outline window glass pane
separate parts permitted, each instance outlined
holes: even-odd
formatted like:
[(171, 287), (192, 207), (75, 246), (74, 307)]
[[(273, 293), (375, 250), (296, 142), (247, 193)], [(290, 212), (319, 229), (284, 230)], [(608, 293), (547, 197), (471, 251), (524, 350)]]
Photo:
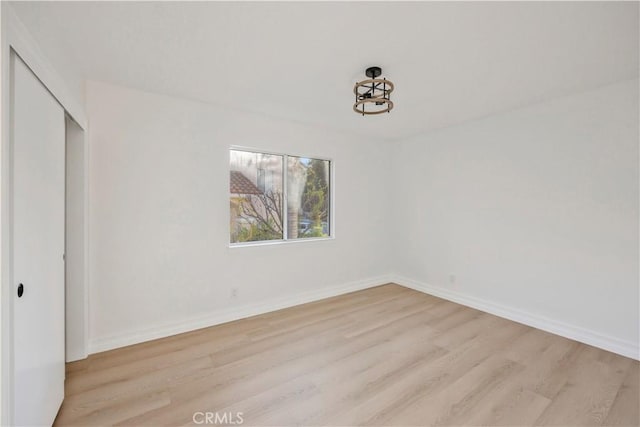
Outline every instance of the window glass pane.
[(329, 215), (330, 209), (330, 161), (289, 156), (287, 168), (287, 220), (288, 224), (287, 237), (289, 239), (323, 237), (328, 237), (330, 233)]
[(283, 156), (234, 150), (230, 150), (230, 243), (283, 239)]

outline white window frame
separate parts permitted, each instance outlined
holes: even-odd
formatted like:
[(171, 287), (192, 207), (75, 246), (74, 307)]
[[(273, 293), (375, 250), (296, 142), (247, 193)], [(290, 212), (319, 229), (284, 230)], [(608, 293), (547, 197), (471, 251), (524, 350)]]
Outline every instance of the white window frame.
[[(249, 147), (232, 145), (228, 148), (228, 152), (233, 151), (241, 151), (262, 154), (282, 156), (283, 160), (283, 239), (232, 243), (230, 240), (229, 228), (227, 234), (229, 248), (264, 246), (278, 245), (308, 242), (318, 242), (335, 240), (335, 192), (334, 188), (335, 184), (335, 163), (333, 159), (322, 156), (297, 154), (285, 153)], [(316, 237), (291, 239), (287, 238), (288, 224), (288, 193), (287, 189), (288, 181), (287, 177), (288, 173), (288, 157), (296, 157), (327, 161), (329, 162), (329, 201), (330, 205), (329, 214), (329, 237)], [(227, 172), (227, 189), (230, 190), (230, 174)], [(228, 215), (227, 228), (231, 220), (231, 211), (227, 208)], [(229, 191), (229, 198), (231, 194)]]

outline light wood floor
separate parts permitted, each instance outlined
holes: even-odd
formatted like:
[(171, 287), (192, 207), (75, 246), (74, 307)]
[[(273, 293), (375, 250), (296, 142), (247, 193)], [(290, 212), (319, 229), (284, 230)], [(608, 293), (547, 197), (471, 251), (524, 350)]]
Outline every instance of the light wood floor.
[(264, 426), (313, 425), (345, 426), (350, 425), (639, 425), (639, 362), (398, 286), (387, 285), (146, 343), (98, 354), (67, 366), (66, 397), (55, 425), (168, 425), (192, 425), (194, 412), (212, 412), (233, 414), (235, 422), (240, 411), (245, 425)]

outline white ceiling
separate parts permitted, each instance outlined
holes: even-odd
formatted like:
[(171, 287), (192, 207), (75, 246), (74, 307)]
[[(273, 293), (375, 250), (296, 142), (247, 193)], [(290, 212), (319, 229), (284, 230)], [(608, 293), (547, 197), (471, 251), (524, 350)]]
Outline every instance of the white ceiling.
[[(638, 2), (517, 2), (392, 3), (388, 2), (313, 3), (103, 2), (13, 2), (13, 7), (44, 49), (58, 57), (53, 62), (73, 67), (84, 78), (116, 83), (144, 90), (230, 106), (373, 137), (395, 139), (473, 119), (520, 106), (638, 76)], [(364, 77), (364, 69), (371, 65), (382, 65), (384, 75), (396, 84), (394, 112), (386, 115), (361, 117), (352, 112), (354, 82)]]

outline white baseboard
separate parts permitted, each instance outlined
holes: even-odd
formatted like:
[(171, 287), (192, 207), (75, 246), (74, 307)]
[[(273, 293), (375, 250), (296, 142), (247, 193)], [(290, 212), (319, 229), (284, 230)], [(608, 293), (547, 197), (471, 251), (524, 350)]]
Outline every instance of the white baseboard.
[(199, 316), (177, 322), (161, 324), (153, 327), (130, 331), (115, 335), (93, 339), (89, 344), (89, 353), (91, 354), (139, 343), (229, 322), (294, 306), (348, 293), (381, 285), (391, 282), (391, 276), (385, 275), (302, 293), (296, 295), (272, 299), (268, 301), (217, 311), (203, 316)]
[(74, 349), (70, 351), (67, 349), (65, 356), (66, 356), (65, 362), (71, 362), (81, 360), (87, 358), (88, 354), (86, 353), (85, 348), (77, 348), (79, 349)]
[(294, 296), (276, 298), (268, 301), (218, 311), (178, 322), (167, 323), (148, 328), (130, 331), (115, 335), (93, 339), (89, 345), (89, 353), (91, 354), (191, 331), (319, 300), (381, 285), (387, 283), (393, 283), (501, 317), (628, 357), (640, 360), (640, 348), (638, 344), (602, 334), (573, 325), (568, 324), (482, 299), (439, 287), (434, 286), (405, 277), (396, 275), (385, 275), (302, 293)]
[(434, 286), (405, 277), (393, 275), (391, 281), (396, 284), (444, 299), (523, 324), (615, 353), (640, 361), (640, 346), (636, 343), (622, 340), (579, 327), (554, 320), (545, 317), (509, 307), (447, 289)]

